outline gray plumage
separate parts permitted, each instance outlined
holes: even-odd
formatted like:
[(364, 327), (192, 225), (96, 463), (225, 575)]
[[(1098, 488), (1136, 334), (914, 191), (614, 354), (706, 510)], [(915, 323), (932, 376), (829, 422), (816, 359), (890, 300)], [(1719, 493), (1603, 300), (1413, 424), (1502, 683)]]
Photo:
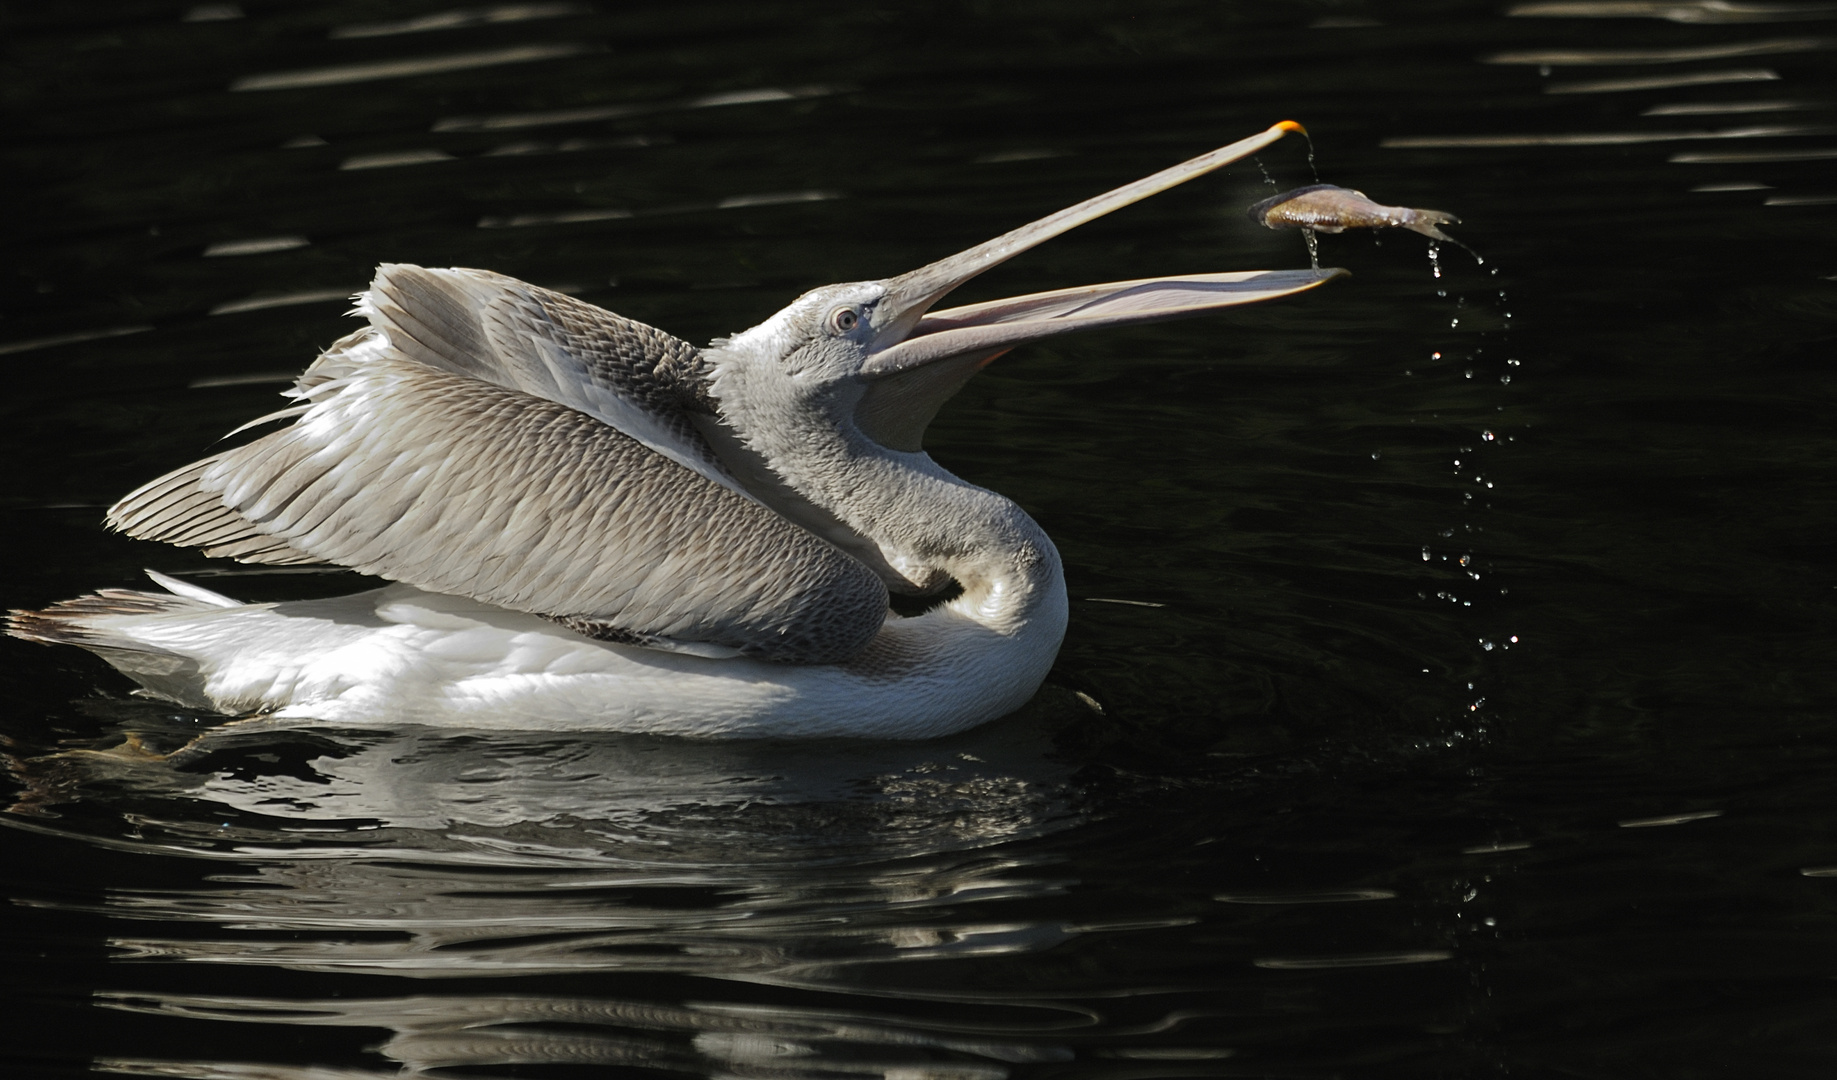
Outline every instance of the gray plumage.
[(304, 402), (291, 425), (242, 447), (215, 454), (147, 484), (109, 510), (109, 524), (129, 534), (256, 563), (327, 562), (443, 593), (555, 618), (573, 630), (616, 641), (708, 643), (791, 664), (835, 663), (861, 651), (886, 618), (886, 587), (869, 568), (746, 495), (694, 429), (688, 415), (714, 407), (697, 373), (698, 351), (665, 333), (566, 297), (494, 274), (386, 266), (359, 307), (374, 324), (330, 348), (302, 377), (292, 394)]

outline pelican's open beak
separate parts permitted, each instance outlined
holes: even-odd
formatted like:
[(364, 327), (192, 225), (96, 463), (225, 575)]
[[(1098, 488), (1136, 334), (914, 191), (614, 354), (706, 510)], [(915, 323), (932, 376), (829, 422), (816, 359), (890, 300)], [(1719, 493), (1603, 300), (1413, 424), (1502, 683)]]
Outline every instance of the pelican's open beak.
[(867, 384), (854, 413), (858, 428), (880, 444), (894, 450), (920, 451), (923, 434), (939, 407), (992, 358), (1020, 344), (1064, 332), (1190, 317), (1230, 306), (1277, 298), (1309, 289), (1347, 272), (1342, 269), (1232, 272), (1134, 280), (1056, 290), (933, 312), (932, 306), (969, 279), (1065, 231), (1259, 151), (1302, 125), (1287, 120), (1262, 132), (1058, 212), (965, 251), (885, 282), (887, 293), (874, 310), (874, 337), (859, 373)]
[(947, 358), (971, 356), (983, 359), (1027, 341), (1070, 331), (1188, 317), (1224, 307), (1276, 298), (1311, 288), (1347, 272), (1339, 269), (1220, 273), (1135, 280), (1058, 290), (933, 312), (931, 307), (956, 288), (981, 273), (1068, 230), (1259, 151), (1302, 125), (1286, 120), (1258, 134), (1085, 201), (952, 256), (886, 281), (888, 291), (875, 314), (875, 339), (860, 375), (872, 379), (897, 374)]

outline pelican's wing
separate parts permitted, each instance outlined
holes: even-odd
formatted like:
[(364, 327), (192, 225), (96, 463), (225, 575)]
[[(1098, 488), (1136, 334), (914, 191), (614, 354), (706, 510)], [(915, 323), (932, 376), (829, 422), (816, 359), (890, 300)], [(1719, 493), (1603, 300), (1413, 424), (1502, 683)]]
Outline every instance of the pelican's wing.
[[(376, 325), (335, 345), (303, 376), (295, 394), (304, 401), (293, 424), (242, 447), (219, 453), (146, 485), (110, 510), (110, 523), (136, 537), (178, 543), (253, 562), (324, 561), (426, 588), (551, 617), (593, 636), (634, 642), (706, 642), (790, 663), (826, 663), (850, 657), (870, 640), (886, 615), (886, 588), (866, 566), (737, 490), (713, 467), (694, 467), (699, 444), (681, 411), (668, 408), (683, 392), (659, 376), (655, 343), (599, 343), (597, 354), (533, 333), (512, 337), (523, 349), (500, 348), (482, 316), (472, 326), (439, 313), (515, 310), (518, 302), (460, 307), (449, 289), (438, 302), (410, 296), (393, 268), (364, 301)], [(540, 291), (517, 283), (510, 296), (553, 305)], [(411, 270), (417, 282), (441, 282), (443, 272)], [(676, 340), (643, 327), (665, 346)]]
[[(488, 271), (469, 269), (430, 269), (404, 264), (383, 264), (357, 307), (405, 358), (563, 404), (600, 419), (660, 453), (738, 491), (739, 486), (690, 422), (689, 413), (713, 414), (716, 409), (702, 376), (700, 350), (672, 335), (569, 296)], [(309, 369), (301, 381), (307, 386), (336, 372)]]

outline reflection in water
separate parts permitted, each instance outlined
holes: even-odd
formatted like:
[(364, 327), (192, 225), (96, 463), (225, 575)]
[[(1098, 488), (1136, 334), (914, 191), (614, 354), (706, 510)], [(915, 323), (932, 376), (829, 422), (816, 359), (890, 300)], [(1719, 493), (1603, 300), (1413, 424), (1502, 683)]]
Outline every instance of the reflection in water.
[(658, 113), (826, 97), (843, 91), (844, 87), (816, 85), (785, 89), (774, 87), (700, 95), (682, 99), (569, 109), (481, 116), (450, 117), (438, 120), (432, 127), (433, 132), (465, 132), (518, 130), (527, 128), (626, 119)]
[[(310, 289), (251, 296), (241, 300), (219, 303), (208, 310), (207, 314), (212, 315), (236, 314), (273, 308), (340, 301), (349, 301), (351, 297), (362, 290), (362, 285), (333, 289)], [(193, 380), (193, 388), (203, 385), (230, 385), (220, 381), (208, 384), (205, 380)], [(288, 375), (284, 381), (291, 381), (294, 376)]]
[(1492, 148), (1545, 146), (1603, 146), (1663, 142), (1786, 137), (1829, 134), (1837, 129), (1824, 125), (1758, 125), (1716, 130), (1508, 135), (1469, 135), (1390, 137), (1381, 140), (1380, 145), (1386, 149), (1455, 148), (1463, 147)]
[(74, 332), (0, 343), (0, 355), (6, 355), (151, 331), (154, 327), (146, 325), (135, 325)]
[(310, 240), (299, 236), (279, 236), (215, 242), (207, 246), (202, 253), (204, 257), (230, 257), (267, 254), (310, 246)]
[(368, 38), (457, 29), (590, 14), (592, 9), (584, 4), (560, 2), (497, 5), (493, 7), (439, 11), (397, 21), (334, 26), (327, 35), (333, 39)]
[[(1837, 870), (1829, 608), (1813, 602), (1832, 565), (1818, 462), (1830, 461), (1831, 139), (1480, 150), (1378, 149), (1387, 136), (1598, 134), (1827, 116), (1830, 22), (1688, 26), (1833, 10), (1828, 0), (1541, 2), (1541, 18), (1503, 18), (1505, 5), (1395, 4), (1319, 15), (1276, 4), (969, 5), (927, 22), (791, 5), (593, 6), (543, 22), (512, 0), (399, 0), (383, 6), (251, 4), (243, 22), (183, 25), (180, 6), (41, 5), (10, 25), (13, 172), (30, 179), (0, 344), (11, 357), (13, 500), (14, 523), (9, 606), (136, 578), (147, 553), (101, 534), (98, 510), (150, 461), (186, 461), (341, 328), (335, 306), (384, 259), (489, 267), (542, 283), (619, 281), (609, 307), (705, 338), (733, 329), (719, 312), (950, 250), (1244, 122), (1292, 115), (1321, 133), (1336, 178), (1430, 200), (1459, 191), (1488, 267), (1448, 260), (1427, 280), (1418, 244), (1339, 238), (1358, 276), (1334, 303), (1044, 348), (1005, 359), (938, 419), (939, 459), (1034, 502), (1076, 572), (1073, 629), (1055, 677), (1069, 714), (920, 748), (680, 746), (663, 742), (228, 732), (163, 762), (199, 725), (148, 705), (122, 719), (144, 748), (70, 751), (100, 720), (65, 704), (111, 678), (23, 644), (7, 655), (5, 738), (23, 785), (5, 839), (10, 1039), (0, 1076), (127, 1074), (250, 1080), (424, 1076), (1033, 1078), (1828, 1075)], [(1200, 270), (1247, 245), (1286, 266), (1302, 254), (1230, 210), (1266, 195), (1252, 169), (1047, 252), (1046, 285), (1176, 252)], [(275, 93), (226, 93), (234, 75), (310, 68), (365, 79), (544, 39), (607, 46), (584, 57)], [(777, 211), (709, 213), (723, 196), (836, 188), (850, 197)], [(210, 242), (290, 234), (311, 246), (247, 258), (196, 258)], [(337, 169), (348, 158), (432, 148), (459, 159), (436, 168)], [(337, 589), (306, 576), (265, 580), (273, 598)], [(189, 18), (243, 16), (237, 4), (193, 4)], [(717, 306), (695, 289), (755, 281)], [(1307, 183), (1299, 156), (1283, 155), (1274, 175)]]
[(565, 43), (523, 45), (454, 55), (411, 58), (258, 74), (237, 79), (229, 86), (232, 91), (265, 91), (301, 89), (474, 70), (501, 65), (559, 59), (593, 51), (589, 46)]
[[(910, 1018), (860, 1012), (735, 1003), (691, 1002), (675, 1007), (647, 1001), (526, 996), (454, 997), (425, 995), (363, 1000), (266, 1000), (257, 998), (113, 993), (102, 996), (107, 1007), (179, 1018), (330, 1027), (383, 1028), (391, 1034), (375, 1051), (410, 1070), (521, 1064), (622, 1065), (702, 1074), (752, 1077), (849, 1076), (995, 1080), (1008, 1075), (1008, 1064), (1064, 1062), (1074, 1057), (1063, 1037), (1093, 1020), (1078, 1010), (1041, 1008), (1025, 1019), (966, 1012), (915, 1025)], [(209, 1064), (105, 1059), (98, 1064), (106, 1071), (145, 1075), (221, 1074)], [(253, 1075), (299, 1078), (323, 1073), (268, 1067)], [(390, 1075), (355, 1071), (348, 1076)]]
[(1652, 106), (1642, 112), (1642, 116), (1689, 115), (1729, 115), (1831, 108), (1828, 104), (1816, 102), (1770, 100), (1764, 101), (1730, 102), (1689, 102), (1660, 104)]
[(1813, 2), (1773, 3), (1755, 3), (1738, 0), (1546, 0), (1539, 2), (1517, 4), (1507, 10), (1507, 16), (1519, 17), (1604, 18), (1652, 18), (1681, 23), (1705, 24), (1798, 21), (1837, 18), (1837, 4)]
[(1738, 84), (1752, 82), (1778, 81), (1781, 76), (1769, 69), (1742, 69), (1738, 70), (1695, 72), (1671, 76), (1640, 77), (1548, 83), (1542, 91), (1547, 94), (1566, 94), (1632, 92), (1710, 85)]
[(1508, 65), (1556, 66), (1606, 66), (1680, 63), (1750, 56), (1785, 54), (1830, 50), (1837, 47), (1837, 39), (1818, 37), (1796, 37), (1710, 45), (1664, 48), (1620, 48), (1502, 51), (1483, 58), (1486, 63)]
[[(11, 761), (26, 790), (14, 808), (70, 835), (104, 806), (127, 822), (94, 828), (93, 844), (223, 864), (196, 888), (111, 890), (88, 910), (160, 929), (111, 937), (119, 958), (442, 979), (513, 975), (680, 976), (838, 992), (900, 985), (899, 967), (1042, 952), (1079, 932), (1064, 922), (990, 914), (1062, 891), (1069, 882), (1013, 846), (1075, 824), (1067, 780), (1027, 722), (1006, 723), (939, 745), (724, 744), (623, 737), (548, 738), (421, 731), (391, 735), (216, 731), (190, 743), (154, 723), (112, 749), (70, 751)], [(1052, 1033), (1092, 1022), (1080, 1010), (1015, 1001), (1012, 1018), (992, 1017), (967, 986), (922, 986), (911, 991), (945, 1009), (925, 1020), (732, 1001), (671, 1005), (568, 995), (425, 994), (357, 1002), (104, 991), (107, 1007), (197, 1019), (390, 1029), (382, 1054), (413, 1069), (517, 1063), (624, 1064), (748, 1075), (1005, 1075), (1005, 1063), (1066, 1059)], [(109, 1071), (183, 1076), (232, 1075), (242, 1065), (121, 1059), (101, 1062)], [(966, 1059), (940, 1070), (925, 1064), (936, 1053)], [(309, 1075), (263, 1065), (250, 1076)]]

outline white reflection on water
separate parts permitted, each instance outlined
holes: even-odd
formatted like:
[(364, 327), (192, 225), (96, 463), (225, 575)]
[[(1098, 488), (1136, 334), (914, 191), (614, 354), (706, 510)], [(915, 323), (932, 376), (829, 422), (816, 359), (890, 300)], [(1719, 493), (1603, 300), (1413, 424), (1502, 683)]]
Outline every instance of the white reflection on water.
[(840, 192), (821, 190), (746, 194), (724, 197), (713, 203), (692, 203), (650, 208), (640, 211), (622, 207), (603, 207), (568, 211), (485, 216), (478, 221), (477, 227), (483, 229), (516, 228), (562, 224), (575, 224), (718, 210), (731, 210), (830, 201), (844, 197)]
[[(352, 300), (361, 287), (348, 287), (336, 289), (312, 289), (251, 296), (240, 300), (223, 302), (212, 307), (207, 314), (214, 316), (272, 309), (272, 308)], [(221, 382), (209, 383), (195, 380), (192, 386), (205, 385), (229, 385)], [(270, 381), (270, 377), (263, 375), (263, 381)]]
[[(1075, 1055), (1061, 1039), (1092, 1022), (1081, 1010), (1046, 1007), (1023, 1019), (970, 1014), (924, 1019), (867, 1012), (757, 1004), (690, 1002), (677, 1006), (645, 1001), (534, 996), (482, 997), (405, 996), (400, 998), (287, 1000), (166, 994), (106, 993), (100, 998), (105, 1007), (176, 1018), (344, 1028), (383, 1028), (391, 1033), (376, 1051), (410, 1071), (519, 1064), (620, 1065), (716, 1075), (755, 1077), (801, 1076), (1002, 1078), (1010, 1065), (1066, 1062)], [(172, 1076), (174, 1064), (214, 1073), (221, 1065), (118, 1060), (99, 1062), (106, 1071)], [(307, 1076), (281, 1067), (262, 1076)]]
[(473, 70), (486, 67), (564, 58), (598, 50), (590, 46), (570, 43), (524, 45), (453, 55), (411, 58), (257, 74), (236, 79), (229, 88), (234, 92), (286, 90), (320, 87)]
[[(972, 916), (957, 905), (1049, 895), (1064, 882), (984, 849), (1071, 825), (1062, 775), (1025, 740), (998, 732), (946, 747), (733, 745), (622, 738), (543, 739), (422, 732), (299, 745), (203, 746), (158, 760), (132, 742), (111, 752), (71, 751), (13, 764), (29, 788), (21, 803), (39, 810), (87, 798), (86, 787), (124, 791), (131, 835), (85, 836), (103, 846), (237, 864), (197, 891), (111, 892), (100, 910), (138, 920), (299, 934), (284, 941), (123, 936), (113, 943), (132, 955), (225, 963), (442, 976), (590, 970), (648, 970), (799, 984), (824, 983), (846, 966), (1037, 949), (1064, 939), (1066, 927)], [(353, 931), (391, 933), (387, 940), (349, 938)]]
[(1733, 84), (1762, 81), (1779, 81), (1780, 75), (1769, 69), (1738, 69), (1721, 71), (1693, 72), (1679, 75), (1625, 78), (1568, 82), (1555, 82), (1545, 85), (1543, 92), (1547, 94), (1564, 94), (1634, 92), (1695, 86)]
[(234, 257), (274, 253), (309, 246), (310, 241), (303, 237), (290, 235), (215, 242), (208, 245), (202, 253), (204, 257)]
[[(10, 763), (27, 788), (10, 824), (110, 848), (215, 864), (193, 888), (117, 888), (85, 901), (21, 899), (31, 905), (92, 912), (152, 927), (108, 939), (120, 959), (439, 979), (531, 975), (664, 975), (852, 993), (867, 987), (898, 998), (906, 966), (1045, 951), (1083, 931), (1026, 913), (1072, 884), (1059, 870), (1016, 853), (1013, 843), (1075, 825), (1068, 776), (1045, 755), (1042, 733), (1022, 719), (937, 744), (737, 744), (626, 737), (550, 738), (420, 731), (382, 736), (219, 732), (162, 758), (135, 737), (108, 751), (66, 751)], [(381, 1053), (411, 1069), (517, 1063), (630, 1064), (741, 1076), (1006, 1076), (1006, 1063), (1067, 1060), (1069, 1050), (1030, 1034), (1095, 1023), (1081, 1010), (1016, 1002), (1026, 1024), (967, 1008), (959, 1019), (895, 1018), (733, 1002), (648, 1003), (594, 998), (452, 993), (357, 1001), (269, 1001), (135, 990), (100, 994), (109, 1007), (176, 1017), (391, 1030)], [(99, 1068), (142, 1075), (306, 1077), (296, 1066), (108, 1059)], [(938, 1003), (973, 1004), (973, 991), (913, 991)], [(82, 830), (51, 823), (82, 806)], [(916, 985), (941, 985), (931, 965)], [(95, 827), (96, 810), (120, 822)]]
[(333, 39), (358, 39), (465, 28), (589, 14), (594, 10), (587, 5), (574, 3), (526, 3), (497, 5), (491, 7), (442, 11), (395, 21), (345, 25), (332, 28), (328, 36)]
[(1690, 24), (1748, 23), (1830, 19), (1837, 18), (1837, 3), (1760, 3), (1735, 0), (1544, 0), (1540, 2), (1516, 4), (1505, 13), (1513, 17), (1601, 18), (1651, 18)]
[(134, 325), (73, 332), (68, 333), (0, 343), (0, 355), (6, 355), (151, 331), (153, 327), (149, 325)]
[(1691, 102), (1662, 104), (1651, 106), (1642, 112), (1641, 116), (1696, 115), (1730, 115), (1831, 108), (1828, 104), (1819, 102), (1774, 100), (1770, 101), (1725, 102)]
[(615, 120), (664, 112), (796, 100), (827, 96), (843, 92), (848, 87), (816, 85), (788, 88), (769, 87), (749, 90), (714, 93), (670, 100), (496, 115), (451, 117), (439, 120), (432, 127), (433, 132), (464, 132), (518, 130), (536, 127)]
[(1640, 48), (1607, 48), (1504, 51), (1483, 57), (1481, 62), (1506, 65), (1569, 66), (1668, 64), (1737, 57), (1796, 53), (1837, 48), (1837, 39), (1820, 37), (1796, 37), (1700, 46)]
[(1459, 148), (1504, 148), (1508, 147), (1629, 145), (1660, 142), (1789, 137), (1830, 134), (1835, 129), (1826, 125), (1757, 125), (1716, 130), (1498, 135), (1417, 136), (1384, 138), (1379, 145), (1386, 149)]

